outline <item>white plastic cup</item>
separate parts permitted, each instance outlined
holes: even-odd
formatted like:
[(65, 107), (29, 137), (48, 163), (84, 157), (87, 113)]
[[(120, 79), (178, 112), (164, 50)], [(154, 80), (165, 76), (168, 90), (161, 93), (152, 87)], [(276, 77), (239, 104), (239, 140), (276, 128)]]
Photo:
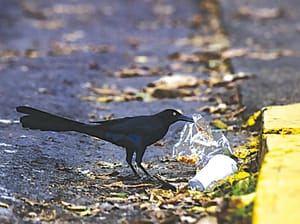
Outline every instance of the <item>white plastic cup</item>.
[(217, 181), (223, 179), (228, 176), (234, 173), (238, 170), (237, 166), (237, 162), (231, 158), (225, 155), (220, 154), (216, 154), (218, 155), (213, 156), (205, 166), (191, 179), (189, 181), (190, 188), (193, 190), (204, 191), (208, 186)]

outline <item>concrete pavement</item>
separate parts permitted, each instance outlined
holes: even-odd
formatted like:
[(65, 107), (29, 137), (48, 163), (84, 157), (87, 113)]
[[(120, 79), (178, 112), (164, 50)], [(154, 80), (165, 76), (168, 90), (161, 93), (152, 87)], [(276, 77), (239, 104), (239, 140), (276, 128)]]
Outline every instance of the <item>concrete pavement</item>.
[(283, 106), (273, 106), (267, 107), (263, 113), (262, 148), (260, 153), (261, 167), (258, 180), (253, 219), (253, 224), (284, 223), (298, 223), (300, 220), (300, 215), (298, 211), (300, 184), (299, 178), (300, 166), (300, 103)]

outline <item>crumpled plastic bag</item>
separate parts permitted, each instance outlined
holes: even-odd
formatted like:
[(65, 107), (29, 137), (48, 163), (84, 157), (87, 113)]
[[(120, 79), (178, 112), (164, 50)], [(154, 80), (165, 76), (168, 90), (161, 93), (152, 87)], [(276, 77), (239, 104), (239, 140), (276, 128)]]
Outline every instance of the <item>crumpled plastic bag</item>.
[(174, 145), (173, 150), (173, 156), (179, 161), (187, 163), (195, 164), (198, 166), (205, 166), (212, 157), (218, 154), (228, 155), (232, 155), (232, 150), (229, 143), (228, 139), (223, 134), (222, 130), (212, 130), (208, 122), (204, 118), (201, 114), (193, 114), (194, 123), (186, 123), (181, 133), (179, 141)]

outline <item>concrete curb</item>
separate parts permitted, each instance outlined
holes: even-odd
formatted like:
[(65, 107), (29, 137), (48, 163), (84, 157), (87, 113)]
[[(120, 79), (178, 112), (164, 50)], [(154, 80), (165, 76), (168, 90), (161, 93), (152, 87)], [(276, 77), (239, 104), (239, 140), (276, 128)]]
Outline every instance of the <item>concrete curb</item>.
[(259, 157), (261, 168), (259, 173), (253, 217), (253, 224), (296, 223), (300, 223), (300, 214), (299, 212), (300, 198), (299, 194), (300, 190), (300, 180), (299, 176), (300, 172), (300, 103), (282, 106), (273, 106), (265, 108), (262, 115), (262, 135), (261, 139), (262, 147)]

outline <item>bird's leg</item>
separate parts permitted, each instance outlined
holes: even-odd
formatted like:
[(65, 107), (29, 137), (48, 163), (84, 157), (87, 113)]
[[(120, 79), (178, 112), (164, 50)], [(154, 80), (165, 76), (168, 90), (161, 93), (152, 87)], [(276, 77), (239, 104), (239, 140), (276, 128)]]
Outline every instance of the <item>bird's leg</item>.
[(137, 166), (143, 170), (143, 171), (147, 176), (152, 177), (146, 170), (142, 165), (141, 163), (137, 163)]
[(128, 164), (136, 176), (139, 176), (136, 170), (133, 166), (132, 163), (132, 159), (134, 151), (130, 150), (131, 149), (126, 148), (126, 160)]
[(140, 149), (136, 151), (136, 162), (138, 167), (142, 169), (142, 170), (147, 176), (151, 177), (151, 176), (142, 165), (143, 164), (141, 164), (144, 153), (146, 148), (142, 149)]

